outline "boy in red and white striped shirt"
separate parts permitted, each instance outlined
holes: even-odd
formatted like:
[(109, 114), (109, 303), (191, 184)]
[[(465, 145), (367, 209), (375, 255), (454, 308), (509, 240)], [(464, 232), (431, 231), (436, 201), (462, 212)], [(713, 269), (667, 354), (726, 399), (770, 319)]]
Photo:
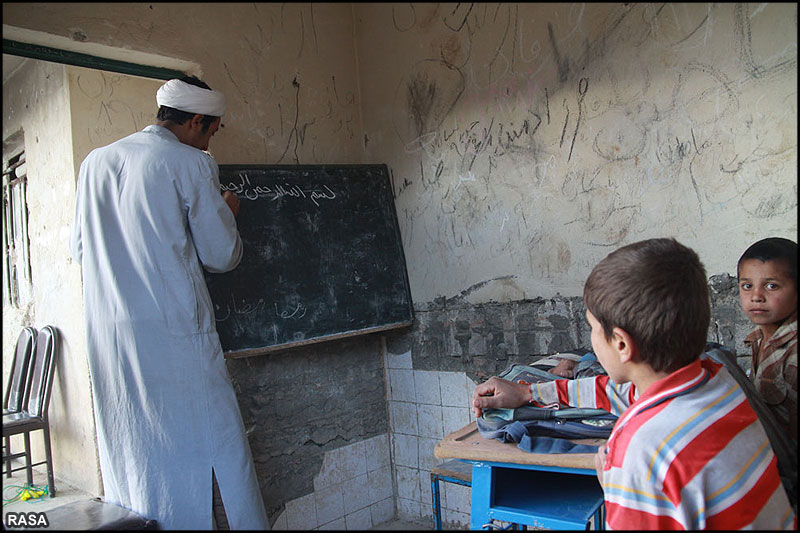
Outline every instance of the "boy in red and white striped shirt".
[(578, 407), (600, 407), (620, 416), (606, 446), (596, 457), (597, 474), (605, 493), (607, 529), (796, 529), (796, 519), (780, 480), (775, 457), (767, 437), (744, 392), (723, 366), (700, 357), (705, 345), (710, 317), (708, 288), (705, 270), (696, 253), (673, 239), (649, 239), (613, 251), (593, 269), (585, 285), (584, 296), (593, 349), (608, 376), (522, 385), (495, 377), (477, 386), (472, 399), (477, 417), (484, 408), (511, 408), (530, 403), (545, 405), (553, 402)]

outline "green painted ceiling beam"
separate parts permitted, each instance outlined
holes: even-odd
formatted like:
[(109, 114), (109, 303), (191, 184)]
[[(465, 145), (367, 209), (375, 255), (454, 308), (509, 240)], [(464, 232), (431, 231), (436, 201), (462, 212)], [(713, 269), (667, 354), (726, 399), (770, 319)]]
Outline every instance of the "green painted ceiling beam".
[(13, 55), (101, 70), (115, 72), (143, 77), (167, 80), (185, 76), (183, 72), (171, 69), (143, 65), (98, 57), (90, 55), (38, 45), (3, 39), (3, 53)]

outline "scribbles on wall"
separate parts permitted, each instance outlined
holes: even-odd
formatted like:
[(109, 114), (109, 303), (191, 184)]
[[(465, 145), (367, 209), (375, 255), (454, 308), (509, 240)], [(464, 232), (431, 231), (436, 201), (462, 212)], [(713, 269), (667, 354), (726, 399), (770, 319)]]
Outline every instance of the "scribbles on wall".
[(142, 129), (154, 121), (157, 108), (153, 97), (152, 113), (147, 113), (141, 106), (126, 99), (124, 94), (120, 94), (120, 89), (125, 82), (125, 76), (86, 69), (75, 70), (75, 84), (85, 101), (93, 103), (87, 111), (90, 115), (86, 132), (90, 144), (95, 147), (107, 143), (109, 139), (116, 140)]
[(252, 19), (241, 23), (241, 31), (233, 32), (208, 59), (211, 71), (225, 73), (221, 89), (229, 91), (231, 104), (225, 118), (245, 139), (225, 148), (226, 160), (244, 163), (270, 162), (275, 164), (350, 163), (357, 160), (360, 137), (358, 90), (353, 64), (346, 60), (350, 55), (340, 55), (348, 39), (352, 40), (348, 18), (334, 19), (345, 12), (324, 5), (291, 3), (278, 5), (252, 3)]
[[(768, 4), (761, 4), (754, 8), (748, 9), (746, 4), (736, 4), (734, 7), (735, 31), (734, 35), (736, 48), (744, 67), (753, 78), (762, 78), (771, 74), (782, 73), (797, 69), (797, 57), (796, 53), (797, 43), (786, 43), (777, 42), (772, 37), (777, 28), (771, 24), (768, 18), (763, 16), (756, 17), (767, 8)], [(795, 11), (794, 22), (795, 32), (797, 21)], [(782, 22), (792, 24), (791, 19)], [(785, 43), (787, 48), (779, 50)], [(752, 29), (755, 23), (757, 32)], [(794, 48), (794, 54), (791, 53)]]
[(451, 111), (464, 90), (464, 76), (456, 69), (450, 68), (444, 61), (432, 60), (425, 60), (418, 63), (407, 76), (403, 78), (397, 87), (394, 101), (395, 119), (394, 123), (398, 136), (407, 142), (425, 137), (425, 135), (438, 130), (443, 120)]
[(506, 275), (518, 275), (523, 289), (556, 285), (578, 294), (589, 268), (616, 246), (651, 236), (672, 235), (700, 248), (711, 273), (730, 269), (729, 249), (743, 248), (758, 233), (796, 228), (796, 124), (796, 8), (772, 5), (622, 4), (435, 4), (394, 5), (391, 13), (392, 47), (412, 55), (396, 78), (391, 121), (402, 153), (389, 158), (405, 246), (420, 260), (409, 266), (413, 288), (423, 294), (456, 294), (465, 286)]
[(91, 150), (111, 143), (142, 129), (155, 121), (157, 110), (155, 95), (163, 81), (133, 76), (129, 76), (80, 67), (68, 66), (66, 72), (70, 98), (70, 109), (73, 134), (72, 138), (75, 161), (79, 164)]

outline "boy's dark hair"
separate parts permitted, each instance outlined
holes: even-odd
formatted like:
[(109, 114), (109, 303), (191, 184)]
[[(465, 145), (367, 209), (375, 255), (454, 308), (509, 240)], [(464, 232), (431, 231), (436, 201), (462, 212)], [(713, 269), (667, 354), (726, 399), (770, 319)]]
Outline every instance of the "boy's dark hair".
[(611, 339), (615, 326), (630, 334), (638, 346), (640, 358), (655, 371), (673, 372), (697, 359), (705, 347), (710, 319), (709, 291), (704, 267), (695, 251), (670, 238), (658, 238), (641, 241), (619, 248), (596, 265), (587, 279), (584, 289), (584, 304), (602, 326), (606, 339)]
[[(188, 120), (196, 114), (176, 109), (168, 106), (160, 106), (157, 113), (157, 119), (161, 121), (170, 121), (180, 125), (184, 124)], [(186, 83), (205, 89), (212, 90), (207, 84), (195, 76), (185, 76), (179, 79)], [(206, 132), (212, 123), (220, 117), (208, 115), (204, 115), (201, 122), (203, 126), (201, 131)]]
[(739, 275), (741, 265), (744, 260), (751, 259), (756, 259), (763, 262), (770, 261), (785, 261), (797, 291), (797, 259), (798, 252), (797, 243), (788, 239), (776, 237), (771, 237), (760, 240), (747, 248), (740, 258), (737, 264), (737, 278)]

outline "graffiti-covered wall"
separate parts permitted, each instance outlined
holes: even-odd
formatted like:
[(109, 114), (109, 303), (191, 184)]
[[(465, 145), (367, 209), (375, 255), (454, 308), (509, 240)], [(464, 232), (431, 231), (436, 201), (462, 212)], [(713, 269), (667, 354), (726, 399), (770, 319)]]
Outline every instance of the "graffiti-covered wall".
[(593, 265), (618, 246), (649, 237), (672, 236), (697, 250), (710, 275), (735, 272), (736, 259), (749, 244), (768, 235), (795, 238), (797, 206), (797, 9), (790, 4), (590, 4), (485, 3), (431, 4), (362, 4), (356, 11), (367, 159), (390, 163), (415, 302), (429, 302), (440, 296), (451, 298), (469, 289), (472, 302), (581, 295), (583, 282)]
[[(429, 516), (430, 486), (425, 480), (432, 466), (431, 449), (444, 432), (470, 421), (469, 402), (454, 384), (466, 375), (469, 387), (517, 362), (526, 363), (543, 354), (591, 348), (581, 295), (584, 281), (595, 264), (617, 247), (651, 237), (672, 236), (698, 251), (708, 273), (713, 312), (708, 339), (736, 349), (741, 365), (748, 366), (743, 340), (752, 325), (739, 309), (735, 262), (749, 244), (766, 236), (797, 237), (797, 8), (790, 4), (560, 3), (399, 3), (359, 5), (355, 11), (366, 159), (389, 164), (416, 310), (412, 331), (390, 336), (388, 360), (390, 418), (397, 474), (398, 512), (405, 517)], [(456, 527), (469, 524), (469, 489), (444, 484), (444, 521)]]

